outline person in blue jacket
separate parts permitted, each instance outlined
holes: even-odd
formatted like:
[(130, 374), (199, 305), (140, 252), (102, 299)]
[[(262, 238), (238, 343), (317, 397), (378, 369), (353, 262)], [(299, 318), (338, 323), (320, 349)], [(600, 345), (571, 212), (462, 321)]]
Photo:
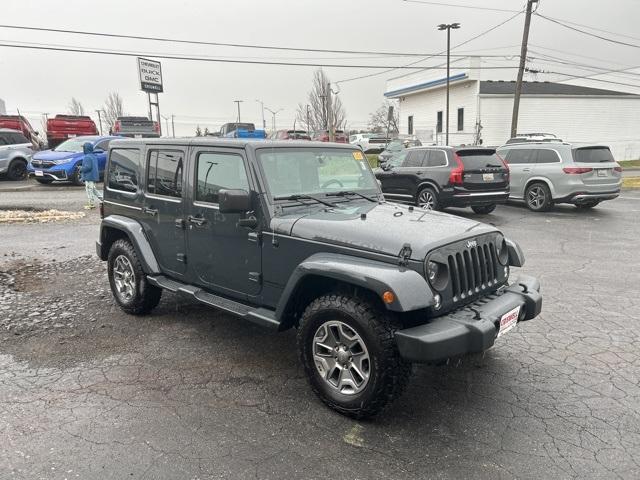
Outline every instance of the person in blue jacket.
[(88, 198), (88, 203), (85, 207), (85, 209), (91, 209), (95, 208), (96, 201), (102, 200), (102, 194), (96, 187), (96, 183), (99, 179), (99, 169), (97, 157), (93, 154), (93, 145), (87, 142), (83, 146), (84, 155), (80, 171), (81, 177), (85, 184), (86, 191)]

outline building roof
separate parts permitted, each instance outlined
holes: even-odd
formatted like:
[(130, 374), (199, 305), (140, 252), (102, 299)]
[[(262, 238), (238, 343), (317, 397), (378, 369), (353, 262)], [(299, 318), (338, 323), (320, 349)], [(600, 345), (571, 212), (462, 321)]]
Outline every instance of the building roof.
[[(521, 95), (555, 95), (578, 96), (637, 96), (636, 94), (610, 90), (566, 84), (549, 82), (523, 82)], [(480, 86), (479, 93), (489, 95), (514, 95), (516, 81), (480, 81)]]

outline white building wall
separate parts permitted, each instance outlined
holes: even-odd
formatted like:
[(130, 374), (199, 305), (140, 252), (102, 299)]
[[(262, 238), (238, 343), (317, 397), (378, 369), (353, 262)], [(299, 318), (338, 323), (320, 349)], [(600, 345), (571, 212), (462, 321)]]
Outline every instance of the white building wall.
[[(434, 143), (444, 144), (445, 140), (446, 121), (444, 114), (446, 107), (446, 87), (442, 86), (426, 92), (401, 96), (399, 106), (400, 126), (400, 134), (408, 134), (408, 117), (413, 115), (413, 131), (430, 130), (434, 132)], [(474, 141), (477, 107), (477, 98), (478, 81), (464, 81), (452, 83), (450, 89), (449, 144), (468, 144)], [(462, 132), (457, 131), (457, 108), (464, 108), (464, 128)], [(438, 110), (443, 112), (443, 120), (442, 133), (436, 136), (437, 114)]]
[[(518, 131), (523, 133), (530, 132), (552, 133), (566, 141), (573, 143), (598, 143), (610, 146), (615, 158), (619, 160), (640, 159), (640, 98), (628, 98), (613, 96), (574, 97), (558, 96), (532, 97), (522, 96), (520, 105)], [(501, 145), (510, 137), (511, 117), (514, 97), (480, 96), (480, 111), (483, 145)]]

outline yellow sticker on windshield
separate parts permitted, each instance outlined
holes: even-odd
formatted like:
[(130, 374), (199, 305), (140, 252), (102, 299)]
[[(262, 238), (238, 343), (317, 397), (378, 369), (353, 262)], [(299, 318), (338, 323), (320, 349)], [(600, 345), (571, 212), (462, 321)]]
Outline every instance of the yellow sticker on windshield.
[(364, 160), (364, 157), (361, 151), (354, 151), (353, 154), (353, 158), (356, 160), (360, 161)]

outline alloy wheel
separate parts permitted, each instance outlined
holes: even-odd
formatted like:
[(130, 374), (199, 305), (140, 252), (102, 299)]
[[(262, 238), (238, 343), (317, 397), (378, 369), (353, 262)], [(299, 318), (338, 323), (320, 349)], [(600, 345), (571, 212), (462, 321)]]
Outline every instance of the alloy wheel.
[(546, 201), (546, 194), (544, 190), (541, 186), (534, 186), (528, 191), (527, 201), (530, 207), (535, 210), (542, 208)]
[(433, 193), (429, 190), (424, 190), (420, 192), (418, 199), (418, 205), (422, 208), (429, 210), (433, 210), (435, 207), (435, 198)]
[(27, 169), (26, 164), (22, 161), (15, 161), (10, 165), (9, 178), (17, 180), (24, 180), (27, 176)]
[(118, 295), (123, 302), (129, 302), (134, 297), (136, 288), (135, 283), (135, 275), (133, 267), (129, 259), (124, 255), (119, 255), (115, 260), (113, 266), (113, 273), (114, 281)]
[(317, 330), (313, 339), (313, 355), (315, 366), (323, 381), (332, 388), (345, 395), (353, 395), (362, 391), (368, 383), (371, 371), (370, 357), (364, 341), (356, 331), (345, 323), (335, 320), (331, 320), (322, 324)]

